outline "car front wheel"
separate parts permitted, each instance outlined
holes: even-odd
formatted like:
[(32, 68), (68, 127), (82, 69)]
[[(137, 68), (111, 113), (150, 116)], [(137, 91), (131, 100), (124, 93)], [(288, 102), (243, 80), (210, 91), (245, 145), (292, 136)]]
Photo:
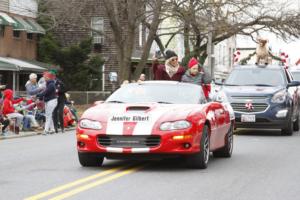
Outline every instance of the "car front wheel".
[(192, 168), (201, 169), (206, 169), (208, 164), (210, 151), (209, 144), (210, 146), (209, 139), (209, 128), (206, 124), (203, 129), (202, 136), (200, 143), (200, 150), (198, 153), (191, 155), (190, 154), (187, 158), (187, 165)]
[(295, 122), (294, 121), (293, 127), (294, 132), (295, 131), (299, 131), (299, 115), (298, 115)]
[(287, 126), (281, 130), (281, 134), (283, 135), (290, 136), (293, 134), (293, 125), (292, 116), (291, 116), (287, 123)]
[(100, 154), (94, 153), (86, 153), (78, 152), (78, 157), (80, 164), (84, 167), (85, 167), (102, 166), (104, 158), (105, 157), (98, 155)]

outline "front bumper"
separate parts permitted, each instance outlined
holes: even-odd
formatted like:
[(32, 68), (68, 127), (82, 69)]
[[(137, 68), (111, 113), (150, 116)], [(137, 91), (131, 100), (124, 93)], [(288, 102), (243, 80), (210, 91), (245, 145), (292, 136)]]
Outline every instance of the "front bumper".
[[(281, 129), (286, 127), (291, 115), (291, 108), (286, 106), (285, 104), (280, 104), (276, 105), (270, 105), (270, 106), (266, 111), (259, 113), (247, 113), (235, 112), (236, 128), (242, 128), (273, 129)], [(243, 115), (255, 115), (255, 122), (242, 122), (241, 120), (241, 116)]]
[[(186, 130), (180, 131), (174, 131), (166, 132), (158, 131), (155, 135), (160, 137), (160, 141), (158, 145), (152, 147), (144, 146), (136, 148), (131, 145), (125, 146), (107, 145), (105, 146), (100, 144), (99, 139), (100, 136), (107, 136), (107, 135), (98, 131), (92, 130), (88, 130), (77, 128), (77, 148), (79, 152), (84, 153), (84, 152), (89, 153), (87, 152), (99, 153), (106, 157), (118, 157), (124, 155), (127, 157), (131, 154), (135, 154), (144, 155), (151, 154), (158, 157), (163, 156), (169, 156), (181, 154), (192, 154), (200, 151), (200, 139), (202, 135), (202, 131), (196, 131), (191, 128)], [(174, 136), (181, 136), (178, 138), (174, 140)], [(131, 137), (129, 136), (119, 136), (122, 137)]]

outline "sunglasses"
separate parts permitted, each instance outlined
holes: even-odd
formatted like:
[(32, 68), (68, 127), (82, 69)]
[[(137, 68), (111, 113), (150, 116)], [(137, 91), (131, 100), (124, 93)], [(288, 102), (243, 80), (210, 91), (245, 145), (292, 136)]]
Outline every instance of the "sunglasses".
[(171, 61), (177, 61), (178, 59), (179, 58), (175, 58), (171, 59)]

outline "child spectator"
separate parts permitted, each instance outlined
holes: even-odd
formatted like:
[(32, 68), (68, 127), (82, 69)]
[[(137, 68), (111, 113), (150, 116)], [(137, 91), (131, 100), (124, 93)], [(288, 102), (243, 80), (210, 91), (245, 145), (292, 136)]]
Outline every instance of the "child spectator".
[(15, 100), (13, 98), (13, 92), (11, 89), (7, 89), (3, 91), (4, 98), (2, 112), (4, 117), (6, 117), (10, 120), (12, 119), (16, 119), (15, 129), (15, 133), (18, 134), (19, 134), (19, 127), (20, 127), (23, 120), (23, 115), (15, 111), (13, 104), (16, 104), (24, 100), (22, 99), (24, 98), (20, 98)]

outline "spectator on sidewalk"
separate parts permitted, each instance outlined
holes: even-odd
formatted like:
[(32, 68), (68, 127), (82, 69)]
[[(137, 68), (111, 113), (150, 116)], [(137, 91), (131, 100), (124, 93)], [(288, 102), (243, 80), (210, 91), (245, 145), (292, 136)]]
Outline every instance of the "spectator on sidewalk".
[(9, 119), (5, 117), (4, 116), (2, 112), (3, 106), (3, 93), (2, 95), (3, 90), (7, 87), (4, 85), (0, 85), (0, 116), (1, 132), (4, 136), (5, 134), (6, 129), (9, 125)]
[(139, 78), (138, 81), (138, 82), (143, 81), (147, 80), (146, 79), (146, 75), (142, 73)]
[(162, 63), (161, 66), (158, 62), (158, 60), (155, 56), (153, 59), (153, 63), (152, 67), (154, 76), (154, 80), (160, 80), (177, 81), (181, 81), (181, 79), (185, 72), (185, 69), (181, 66), (180, 65), (178, 61), (178, 57), (176, 53), (175, 52), (171, 50), (167, 50), (165, 54), (167, 55), (165, 56), (166, 60), (164, 66)]
[(24, 117), (23, 115), (15, 111), (13, 104), (16, 104), (24, 100), (25, 99), (21, 98), (15, 100), (13, 97), (13, 92), (11, 89), (7, 89), (3, 91), (4, 98), (2, 110), (3, 116), (8, 118), (10, 120), (15, 119), (15, 134), (19, 134), (20, 128), (21, 125)]
[(64, 108), (66, 100), (66, 94), (65, 94), (67, 91), (65, 85), (61, 79), (57, 78), (57, 71), (55, 70), (48, 71), (56, 77), (54, 80), (55, 81), (56, 93), (58, 97), (57, 100), (57, 105), (54, 110), (53, 113), (53, 120), (54, 124), (55, 132), (58, 133), (58, 123), (60, 127), (63, 134), (64, 132)]
[(202, 86), (205, 97), (208, 98), (210, 90), (210, 84), (212, 80), (209, 74), (201, 66), (201, 69), (199, 69), (199, 63), (197, 59), (195, 58), (191, 58), (188, 64), (188, 68), (190, 68), (187, 70), (182, 78), (182, 82), (184, 82), (196, 84)]
[(39, 86), (37, 82), (37, 75), (34, 73), (32, 73), (29, 75), (29, 79), (25, 85), (26, 89), (27, 96), (28, 98), (32, 98), (32, 96), (34, 96), (41, 92), (44, 88), (40, 87)]
[(54, 132), (53, 116), (53, 112), (55, 108), (57, 105), (57, 98), (56, 94), (55, 81), (54, 82), (55, 76), (49, 72), (44, 72), (43, 77), (45, 78), (46, 84), (46, 88), (43, 92), (38, 94), (37, 96), (40, 100), (44, 100), (45, 104), (45, 111), (46, 119), (44, 131), (43, 135), (46, 135), (52, 133), (53, 130)]

